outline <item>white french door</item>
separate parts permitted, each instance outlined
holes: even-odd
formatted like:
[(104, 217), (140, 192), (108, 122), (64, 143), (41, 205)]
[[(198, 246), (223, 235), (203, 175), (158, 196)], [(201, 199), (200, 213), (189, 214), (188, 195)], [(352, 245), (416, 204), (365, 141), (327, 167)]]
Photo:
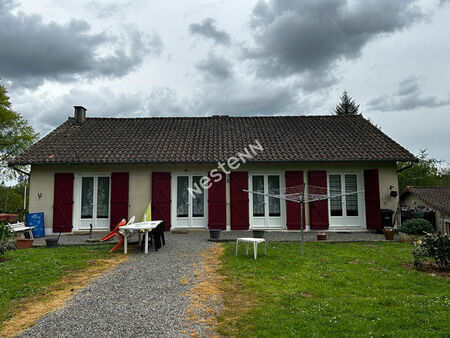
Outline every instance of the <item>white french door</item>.
[(350, 194), (331, 198), (328, 200), (329, 211), (330, 227), (337, 226), (348, 226), (365, 228), (364, 201), (364, 194), (355, 192), (363, 190), (361, 174), (357, 173), (328, 173), (328, 185), (329, 195)]
[(203, 228), (207, 227), (207, 191), (201, 187), (201, 180), (204, 175), (200, 174), (184, 174), (175, 174), (172, 185), (172, 227), (177, 228)]
[[(257, 194), (249, 194), (250, 204), (250, 224), (251, 228), (266, 228), (281, 229), (285, 228), (284, 216), (285, 206), (284, 200)], [(277, 174), (251, 174), (249, 178), (249, 184), (250, 190), (258, 193), (274, 195), (278, 195), (284, 187), (284, 183), (282, 180), (282, 176)]]
[(78, 225), (78, 230), (89, 230), (91, 223), (94, 230), (106, 230), (110, 228), (110, 176), (102, 174), (84, 174), (75, 176), (75, 192), (74, 215), (75, 220), (74, 224)]

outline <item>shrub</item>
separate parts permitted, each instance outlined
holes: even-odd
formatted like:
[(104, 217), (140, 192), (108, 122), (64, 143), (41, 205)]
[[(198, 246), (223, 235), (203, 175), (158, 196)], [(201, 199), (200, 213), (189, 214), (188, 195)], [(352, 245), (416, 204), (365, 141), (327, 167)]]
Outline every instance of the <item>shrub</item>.
[(413, 245), (415, 246), (412, 252), (415, 267), (418, 268), (422, 265), (425, 260), (432, 259), (437, 264), (439, 268), (446, 269), (450, 267), (450, 236), (443, 234), (437, 234), (427, 233), (422, 241), (418, 241)]
[(4, 242), (0, 242), (0, 255), (4, 253), (9, 250), (16, 249), (16, 247), (12, 244), (11, 244)]
[(9, 228), (4, 224), (0, 223), (0, 254), (2, 254), (7, 251), (14, 248), (14, 246), (10, 244), (10, 239), (13, 235)]
[(400, 228), (399, 227), (399, 231), (404, 233), (411, 234), (419, 234), (432, 233), (436, 231), (430, 222), (422, 218), (418, 218), (416, 219), (410, 219), (404, 222)]
[(10, 238), (13, 236), (13, 235), (10, 229), (4, 223), (0, 223), (0, 242), (5, 242)]

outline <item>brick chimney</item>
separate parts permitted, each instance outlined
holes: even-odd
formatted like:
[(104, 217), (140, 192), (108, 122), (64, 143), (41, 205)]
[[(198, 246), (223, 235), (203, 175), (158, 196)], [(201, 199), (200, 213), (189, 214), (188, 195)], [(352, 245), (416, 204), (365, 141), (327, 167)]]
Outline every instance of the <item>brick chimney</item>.
[(86, 111), (87, 109), (82, 106), (74, 106), (74, 113), (75, 125), (81, 126), (85, 121), (86, 119)]

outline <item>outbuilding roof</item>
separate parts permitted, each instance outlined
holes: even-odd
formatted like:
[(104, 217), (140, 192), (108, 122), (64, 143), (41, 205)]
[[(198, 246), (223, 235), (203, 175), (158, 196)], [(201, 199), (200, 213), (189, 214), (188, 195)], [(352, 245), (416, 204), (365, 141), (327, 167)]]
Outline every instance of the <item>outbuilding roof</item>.
[(175, 163), (194, 163), (223, 161), (243, 151), (257, 139), (264, 149), (252, 161), (302, 162), (307, 161), (416, 161), (415, 156), (401, 146), (361, 116), (311, 116), (285, 116), (231, 117), (227, 116), (193, 117), (114, 118), (86, 118), (80, 126), (72, 116), (66, 121), (19, 156), (12, 160), (9, 164), (74, 164)]
[(415, 194), (419, 199), (428, 204), (434, 209), (439, 211), (447, 215), (450, 215), (450, 187), (445, 186), (439, 187), (426, 187), (408, 186), (406, 189), (406, 194), (409, 193)]

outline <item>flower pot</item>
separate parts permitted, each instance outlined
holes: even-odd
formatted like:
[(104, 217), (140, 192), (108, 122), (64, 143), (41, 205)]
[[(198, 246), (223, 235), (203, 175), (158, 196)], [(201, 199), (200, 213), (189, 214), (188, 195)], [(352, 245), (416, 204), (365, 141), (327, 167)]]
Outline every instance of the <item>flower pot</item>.
[(394, 240), (395, 234), (395, 229), (393, 228), (385, 228), (384, 231), (384, 235), (386, 240)]
[(424, 234), (409, 234), (401, 232), (399, 232), (399, 238), (400, 242), (414, 242), (418, 240), (423, 238), (424, 236)]
[(209, 230), (210, 234), (210, 238), (213, 239), (218, 239), (220, 236), (220, 231), (222, 230), (216, 229), (211, 229)]
[(317, 240), (327, 240), (327, 233), (325, 232), (318, 232), (317, 235)]
[(34, 241), (34, 239), (17, 239), (16, 244), (17, 249), (26, 249), (31, 248)]
[(264, 230), (253, 230), (253, 238), (264, 238), (265, 232)]
[(49, 249), (50, 248), (58, 246), (58, 243), (59, 239), (57, 238), (47, 238), (45, 239), (46, 243), (46, 245)]

